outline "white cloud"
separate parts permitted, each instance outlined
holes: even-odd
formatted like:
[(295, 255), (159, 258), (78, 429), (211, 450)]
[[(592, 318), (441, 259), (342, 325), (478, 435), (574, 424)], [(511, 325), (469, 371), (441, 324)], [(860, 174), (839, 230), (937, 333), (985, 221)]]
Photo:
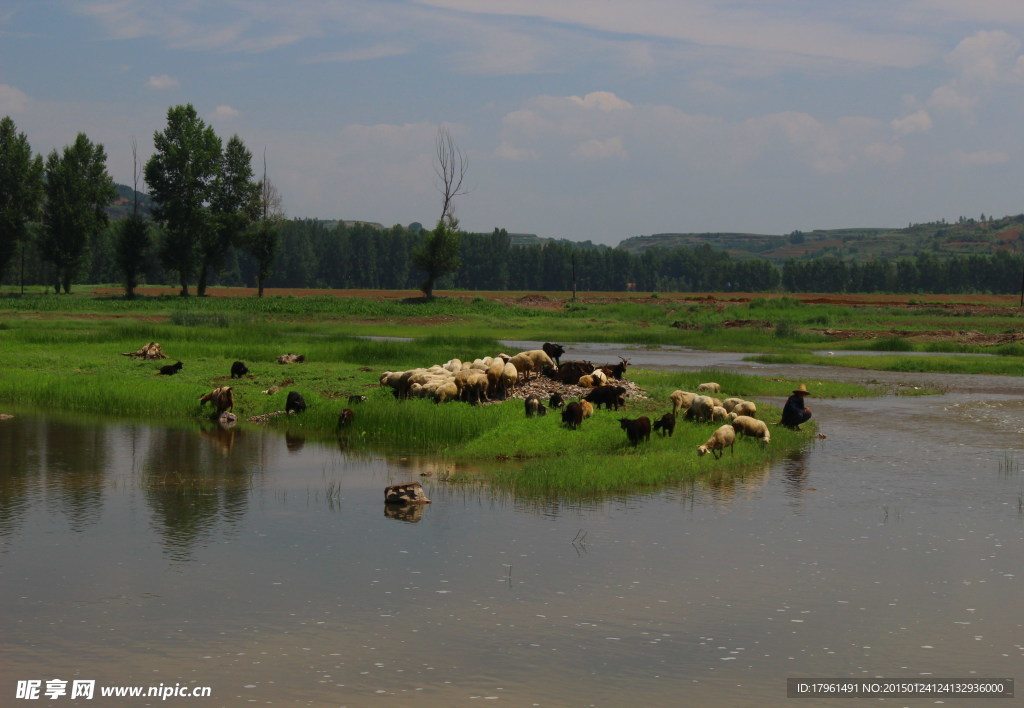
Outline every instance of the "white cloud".
[(235, 118), (239, 115), (239, 111), (228, 105), (218, 105), (210, 117), (215, 120), (227, 120)]
[(916, 133), (926, 133), (930, 131), (932, 127), (932, 120), (928, 112), (922, 109), (902, 118), (893, 120), (890, 124), (894, 132), (900, 135), (906, 135)]
[(166, 74), (149, 77), (146, 83), (146, 87), (160, 90), (175, 89), (179, 87), (180, 83), (178, 79)]
[(30, 99), (26, 94), (16, 87), (5, 84), (0, 84), (0, 113), (5, 114), (15, 114), (23, 112), (27, 108)]
[(946, 60), (962, 81), (989, 85), (1007, 80), (1012, 77), (1017, 63), (1020, 42), (1006, 32), (999, 30), (977, 32), (961, 41), (954, 50), (947, 55)]
[(588, 93), (582, 98), (575, 96), (569, 97), (569, 100), (578, 104), (586, 109), (595, 109), (604, 111), (623, 110), (632, 108), (631, 104), (624, 100), (609, 92), (603, 91)]

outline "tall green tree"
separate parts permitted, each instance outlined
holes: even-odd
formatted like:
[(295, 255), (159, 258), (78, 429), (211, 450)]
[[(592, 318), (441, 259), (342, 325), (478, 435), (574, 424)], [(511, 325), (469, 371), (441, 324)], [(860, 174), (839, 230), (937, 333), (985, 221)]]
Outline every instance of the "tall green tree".
[(238, 135), (233, 135), (228, 141), (220, 157), (216, 175), (212, 183), (210, 202), (211, 228), (201, 233), (198, 239), (199, 261), (197, 292), (198, 296), (205, 296), (208, 277), (211, 271), (219, 270), (224, 264), (225, 258), (232, 247), (242, 245), (242, 239), (248, 226), (257, 220), (260, 213), (260, 185), (253, 180), (252, 155)]
[(44, 194), (43, 185), (43, 159), (40, 155), (33, 156), (25, 134), (17, 132), (15, 124), (8, 115), (0, 121), (0, 274), (4, 270), (18, 245), (23, 256), (26, 242), (29, 234), (28, 223), (37, 219)]
[(60, 155), (55, 149), (46, 159), (44, 223), (40, 246), (42, 256), (56, 267), (56, 290), (70, 293), (72, 284), (81, 268), (89, 244), (107, 225), (108, 219), (105, 209), (116, 197), (116, 189), (106, 167), (107, 157), (102, 144), (93, 144), (84, 133), (79, 133), (71, 146), (66, 146)]
[(459, 245), (460, 241), (456, 220), (454, 227), (447, 221), (443, 219), (438, 221), (437, 225), (433, 231), (429, 233), (421, 246), (414, 250), (412, 259), (414, 266), (425, 273), (425, 278), (420, 287), (426, 298), (433, 299), (433, 292), (436, 281), (442, 277), (457, 270), (461, 261), (459, 255)]
[(215, 227), (210, 209), (214, 186), (221, 167), (222, 145), (214, 131), (199, 118), (194, 107), (189, 104), (171, 107), (168, 111), (166, 128), (154, 134), (154, 153), (146, 164), (144, 172), (154, 204), (152, 211), (155, 219), (165, 224), (164, 237), (160, 253), (164, 266), (178, 275), (181, 296), (189, 296), (188, 288), (199, 262), (199, 243), (206, 239)]

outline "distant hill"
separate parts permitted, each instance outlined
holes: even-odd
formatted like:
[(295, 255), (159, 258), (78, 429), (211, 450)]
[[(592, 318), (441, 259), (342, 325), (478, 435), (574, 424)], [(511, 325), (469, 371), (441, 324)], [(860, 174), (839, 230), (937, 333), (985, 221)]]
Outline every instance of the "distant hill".
[(956, 223), (936, 222), (912, 225), (904, 229), (884, 228), (851, 228), (803, 232), (797, 231), (784, 235), (732, 233), (668, 233), (631, 237), (621, 242), (618, 248), (637, 253), (656, 247), (666, 248), (707, 246), (726, 252), (735, 259), (762, 258), (777, 263), (790, 259), (810, 259), (832, 255), (843, 260), (860, 261), (913, 257), (918, 251), (927, 251), (940, 258), (957, 255), (990, 254), (996, 251), (1024, 252), (1024, 214), (1016, 216), (982, 220), (963, 219)]
[[(134, 190), (130, 187), (120, 184), (116, 184), (117, 195), (112, 203), (106, 209), (108, 216), (111, 220), (126, 218), (131, 215), (134, 202), (133, 198)], [(138, 205), (140, 212), (144, 215), (149, 215), (152, 207), (152, 199), (146, 194), (138, 192)]]

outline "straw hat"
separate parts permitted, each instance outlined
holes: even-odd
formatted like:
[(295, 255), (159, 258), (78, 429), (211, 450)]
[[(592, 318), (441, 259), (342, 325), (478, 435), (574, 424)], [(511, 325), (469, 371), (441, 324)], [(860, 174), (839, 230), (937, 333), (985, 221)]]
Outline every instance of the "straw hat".
[(811, 395), (807, 389), (805, 384), (800, 384), (799, 387), (793, 390), (793, 394)]

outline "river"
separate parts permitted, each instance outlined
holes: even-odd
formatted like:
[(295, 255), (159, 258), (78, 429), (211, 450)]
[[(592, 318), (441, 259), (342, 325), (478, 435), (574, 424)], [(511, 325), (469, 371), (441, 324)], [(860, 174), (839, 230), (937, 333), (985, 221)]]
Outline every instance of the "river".
[[(637, 366), (688, 371), (708, 367), (817, 381), (832, 378), (947, 389), (943, 395), (813, 401), (815, 416), (825, 436), (804, 451), (735, 483), (689, 485), (584, 504), (516, 499), (498, 491), (449, 485), (418, 474), (437, 468), (431, 460), (369, 456), (246, 427), (225, 433), (122, 423), (97, 424), (23, 415), (0, 424), (0, 702), (15, 706), (19, 682), (40, 681), (41, 700), (54, 705), (162, 705), (457, 706), (489, 701), (513, 706), (785, 706), (787, 677), (1013, 678), (1024, 659), (1024, 613), (1020, 602), (1024, 564), (1024, 384), (1017, 378), (866, 373), (844, 368), (748, 365), (741, 355), (594, 345), (573, 354), (597, 360), (620, 354)], [(383, 508), (384, 485), (421, 478), (433, 502), (415, 516), (394, 516)], [(101, 686), (210, 687), (210, 698), (102, 699)], [(94, 700), (46, 699), (47, 681), (96, 681)]]

